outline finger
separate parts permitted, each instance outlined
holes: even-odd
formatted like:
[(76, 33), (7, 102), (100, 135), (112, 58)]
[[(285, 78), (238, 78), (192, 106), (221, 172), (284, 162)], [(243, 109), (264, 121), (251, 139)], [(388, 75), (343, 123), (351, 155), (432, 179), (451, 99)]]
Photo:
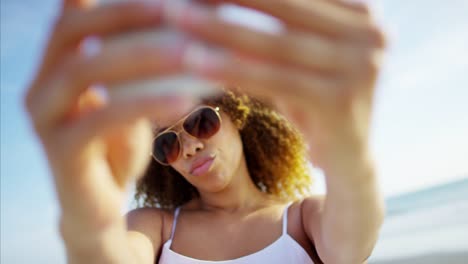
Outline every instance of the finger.
[(198, 44), (194, 44), (190, 49), (192, 54), (187, 57), (186, 63), (186, 67), (196, 74), (206, 78), (238, 86), (245, 89), (246, 92), (254, 96), (270, 99), (278, 96), (293, 99), (309, 98), (315, 102), (330, 98), (336, 94), (340, 79), (318, 74), (297, 70), (293, 70), (283, 67), (275, 65), (270, 65), (251, 60), (244, 57), (236, 56), (225, 53), (215, 53)]
[(78, 99), (64, 117), (62, 121), (65, 124), (69, 123), (73, 123), (74, 121), (79, 119), (83, 116), (100, 108), (105, 106), (108, 100), (107, 95), (104, 90), (102, 92), (103, 87), (97, 86), (92, 86), (81, 94)]
[[(99, 209), (102, 204), (92, 204), (84, 208), (66, 197), (79, 197), (81, 191), (92, 196), (82, 198), (87, 201), (103, 201), (98, 197), (94, 197), (95, 191), (100, 189), (105, 190), (110, 195), (114, 195), (115, 191), (110, 190), (111, 186), (117, 185), (119, 191), (123, 189), (131, 177), (135, 177), (142, 173), (150, 158), (151, 138), (152, 133), (146, 121), (142, 121), (145, 117), (150, 118), (157, 117), (161, 119), (168, 118), (175, 118), (171, 115), (183, 116), (188, 111), (187, 107), (190, 101), (173, 98), (149, 98), (131, 99), (110, 102), (107, 106), (90, 113), (74, 123), (60, 129), (61, 134), (55, 133), (54, 144), (60, 144), (62, 150), (67, 152), (63, 155), (74, 155), (73, 163), (80, 164), (81, 159), (85, 160), (84, 164), (85, 168), (81, 167), (79, 169), (82, 173), (76, 177), (57, 177), (57, 185), (62, 186), (57, 190), (69, 190), (73, 193), (61, 193), (69, 208), (74, 208), (77, 215), (83, 210), (83, 214), (95, 207)], [(135, 136), (131, 138), (125, 138), (127, 142), (118, 145), (124, 149), (115, 149), (116, 146), (109, 148), (102, 139), (109, 135), (115, 135), (116, 131), (123, 131), (119, 138)], [(115, 163), (121, 161), (127, 154), (133, 154), (125, 162), (114, 167)], [(120, 157), (115, 151), (123, 152), (128, 150), (132, 151)], [(107, 159), (109, 166), (99, 158)], [(93, 153), (91, 161), (86, 161), (90, 157), (89, 153)], [(116, 209), (104, 207), (104, 211)], [(111, 198), (120, 199), (117, 194)], [(100, 219), (99, 214), (92, 219)], [(106, 216), (102, 209), (99, 212)], [(133, 126), (133, 130), (128, 128)], [(78, 207), (69, 207), (73, 205)]]
[(73, 123), (62, 127), (65, 131), (63, 140), (69, 141), (70, 148), (78, 150), (84, 147), (95, 138), (105, 137), (116, 133), (116, 131), (128, 129), (128, 126), (143, 118), (162, 120), (163, 122), (176, 120), (185, 114), (194, 107), (194, 103), (191, 98), (183, 97), (174, 97), (164, 96), (166, 97), (136, 98), (127, 98), (110, 102), (104, 107), (98, 109), (92, 112)]
[(180, 70), (180, 51), (183, 47), (159, 47), (148, 44), (142, 43), (137, 45), (117, 46), (113, 48), (104, 49), (101, 53), (93, 57), (89, 57), (78, 54), (74, 56), (58, 71), (54, 75), (54, 79), (50, 81), (46, 88), (30, 103), (29, 108), (38, 129), (43, 130), (53, 126), (54, 123), (60, 122), (70, 109), (83, 91), (93, 84), (98, 84), (110, 85), (121, 82), (154, 77), (159, 75), (172, 73)]
[(106, 137), (107, 147), (107, 159), (117, 184), (122, 188), (126, 187), (130, 180), (141, 175), (151, 157), (148, 153), (151, 153), (153, 135), (150, 122), (147, 119), (141, 118), (126, 126), (113, 132), (108, 136)]
[[(79, 10), (75, 9), (64, 12), (55, 24), (52, 35), (46, 49), (38, 75), (34, 83), (41, 83), (55, 65), (59, 64), (66, 54), (76, 50), (80, 42), (87, 36), (106, 36), (127, 30), (138, 28), (144, 28), (157, 25), (161, 23), (161, 8), (158, 1), (149, 1), (145, 2), (139, 1), (128, 1), (87, 9)], [(27, 101), (32, 100), (41, 85), (33, 85), (27, 96)], [(67, 5), (72, 5), (80, 0), (66, 1)]]
[[(305, 30), (312, 30), (331, 37), (342, 38), (353, 38), (357, 36), (367, 37), (367, 32), (370, 22), (369, 17), (362, 14), (332, 3), (326, 0), (304, 1), (291, 1), (275, 0), (271, 1), (255, 0), (224, 0), (223, 3), (229, 2), (264, 12), (280, 19), (290, 26), (299, 28)], [(187, 4), (188, 7), (193, 4)]]
[(88, 9), (71, 11), (63, 15), (57, 23), (56, 28), (58, 32), (58, 42), (65, 46), (77, 44), (85, 37), (91, 35), (104, 36), (126, 31), (132, 29), (150, 27), (161, 23), (162, 14), (160, 1), (124, 1), (115, 3), (103, 5)]
[(369, 15), (371, 14), (371, 9), (369, 6), (368, 1), (364, 0), (327, 0), (331, 3), (339, 6), (345, 8), (358, 12)]
[(316, 34), (306, 34), (302, 32), (294, 31), (290, 30), (281, 35), (272, 33), (259, 31), (242, 26), (227, 22), (217, 16), (215, 10), (194, 6), (189, 11), (191, 15), (188, 19), (196, 17), (197, 23), (187, 23), (185, 28), (192, 34), (208, 42), (216, 44), (220, 46), (232, 49), (247, 56), (281, 64), (288, 64), (294, 66), (322, 71), (345, 71), (355, 67), (358, 59), (362, 52), (350, 45), (345, 45), (338, 41), (324, 38)]

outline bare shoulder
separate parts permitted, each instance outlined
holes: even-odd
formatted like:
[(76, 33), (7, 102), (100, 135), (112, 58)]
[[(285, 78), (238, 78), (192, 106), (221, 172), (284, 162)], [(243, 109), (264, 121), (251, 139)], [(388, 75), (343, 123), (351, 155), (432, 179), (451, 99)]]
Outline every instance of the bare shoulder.
[[(323, 204), (325, 199), (325, 195), (312, 195), (300, 200), (293, 202), (290, 206), (288, 212), (288, 217), (289, 221), (288, 228), (288, 232), (292, 233), (299, 237), (303, 237), (299, 234), (306, 234), (303, 223), (306, 222), (314, 221), (314, 218), (319, 215), (323, 207)], [(306, 235), (310, 238), (309, 234)]]
[(138, 208), (130, 211), (126, 214), (128, 237), (131, 242), (131, 245), (139, 255), (143, 255), (145, 259), (149, 258), (154, 259), (159, 252), (163, 242), (164, 219), (171, 212), (157, 208), (144, 207), (146, 208)]
[(308, 197), (307, 197), (300, 201), (301, 206), (301, 210), (305, 217), (306, 216), (310, 216), (315, 215), (321, 212), (322, 211), (325, 199), (325, 195), (313, 195)]
[(313, 195), (315, 196), (310, 196), (301, 200), (296, 201), (290, 205), (288, 212), (288, 234), (298, 242), (306, 251), (314, 262), (315, 263), (323, 263), (318, 255), (314, 240), (313, 235), (309, 233), (304, 223), (318, 221), (316, 215), (317, 217), (320, 213), (323, 203), (325, 197), (322, 195)]
[(305, 198), (299, 202), (299, 210), (301, 215), (302, 225), (307, 235), (312, 242), (314, 242), (314, 234), (313, 230), (319, 227), (321, 219), (320, 218), (323, 210), (325, 199), (325, 195), (313, 195)]
[(127, 224), (127, 229), (130, 230), (141, 231), (145, 231), (145, 233), (154, 233), (158, 228), (159, 234), (161, 230), (163, 210), (156, 208), (145, 207), (141, 208), (134, 209), (130, 211), (126, 214)]
[(126, 214), (127, 224), (127, 229), (130, 231), (138, 231), (144, 233), (148, 236), (150, 236), (153, 240), (158, 239), (162, 241), (160, 242), (165, 242), (170, 235), (171, 228), (174, 217), (174, 210), (167, 210), (158, 208), (148, 207), (144, 207), (142, 208), (138, 208), (130, 211)]

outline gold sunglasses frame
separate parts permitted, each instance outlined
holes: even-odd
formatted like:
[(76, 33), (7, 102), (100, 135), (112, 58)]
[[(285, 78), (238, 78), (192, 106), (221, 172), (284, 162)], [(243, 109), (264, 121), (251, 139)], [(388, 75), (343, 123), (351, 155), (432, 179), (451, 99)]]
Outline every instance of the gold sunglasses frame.
[[(184, 123), (188, 117), (189, 117), (194, 113), (202, 109), (206, 108), (211, 109), (215, 112), (219, 119), (220, 123), (220, 128), (222, 125), (222, 119), (220, 113), (219, 114), (220, 109), (219, 107), (215, 107), (207, 105), (202, 105), (197, 107), (189, 113), (179, 120), (173, 125), (160, 132), (153, 138), (152, 145), (152, 150), (150, 154), (153, 158), (153, 159), (159, 163), (164, 166), (170, 166), (170, 164), (158, 160), (154, 154), (154, 145), (157, 138), (163, 134), (168, 133), (172, 133), (176, 134), (177, 139), (180, 148), (178, 156), (176, 159), (177, 161), (180, 157), (182, 152), (182, 147), (183, 147), (180, 136), (178, 135), (183, 132), (184, 132), (189, 136), (196, 139), (199, 139), (186, 131), (183, 125), (182, 124), (182, 128), (179, 132), (172, 129), (181, 123)], [(215, 134), (220, 131), (219, 130), (215, 133)]]

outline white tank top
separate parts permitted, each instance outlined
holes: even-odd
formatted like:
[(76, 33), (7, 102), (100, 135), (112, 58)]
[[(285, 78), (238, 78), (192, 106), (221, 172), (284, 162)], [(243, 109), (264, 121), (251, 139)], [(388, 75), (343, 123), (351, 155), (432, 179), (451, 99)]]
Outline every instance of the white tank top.
[(295, 241), (287, 232), (287, 211), (290, 205), (290, 203), (285, 209), (283, 213), (283, 220), (282, 235), (271, 244), (261, 250), (251, 254), (241, 257), (235, 259), (219, 261), (212, 261), (195, 259), (178, 253), (172, 250), (171, 246), (179, 213), (180, 207), (176, 207), (170, 239), (165, 242), (163, 246), (160, 259), (159, 264), (221, 264), (263, 264), (261, 263), (276, 264), (292, 263), (299, 264), (312, 264), (314, 263), (310, 257), (300, 244)]

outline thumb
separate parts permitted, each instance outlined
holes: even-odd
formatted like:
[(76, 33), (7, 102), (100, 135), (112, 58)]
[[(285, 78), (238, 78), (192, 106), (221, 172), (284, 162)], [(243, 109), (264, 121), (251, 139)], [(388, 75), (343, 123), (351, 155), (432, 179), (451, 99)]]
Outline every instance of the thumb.
[(126, 186), (131, 180), (135, 179), (143, 174), (149, 163), (151, 158), (151, 144), (153, 136), (150, 122), (146, 119), (141, 118), (123, 128), (111, 133), (106, 139), (107, 151), (107, 159), (118, 186), (122, 188), (126, 188)]

